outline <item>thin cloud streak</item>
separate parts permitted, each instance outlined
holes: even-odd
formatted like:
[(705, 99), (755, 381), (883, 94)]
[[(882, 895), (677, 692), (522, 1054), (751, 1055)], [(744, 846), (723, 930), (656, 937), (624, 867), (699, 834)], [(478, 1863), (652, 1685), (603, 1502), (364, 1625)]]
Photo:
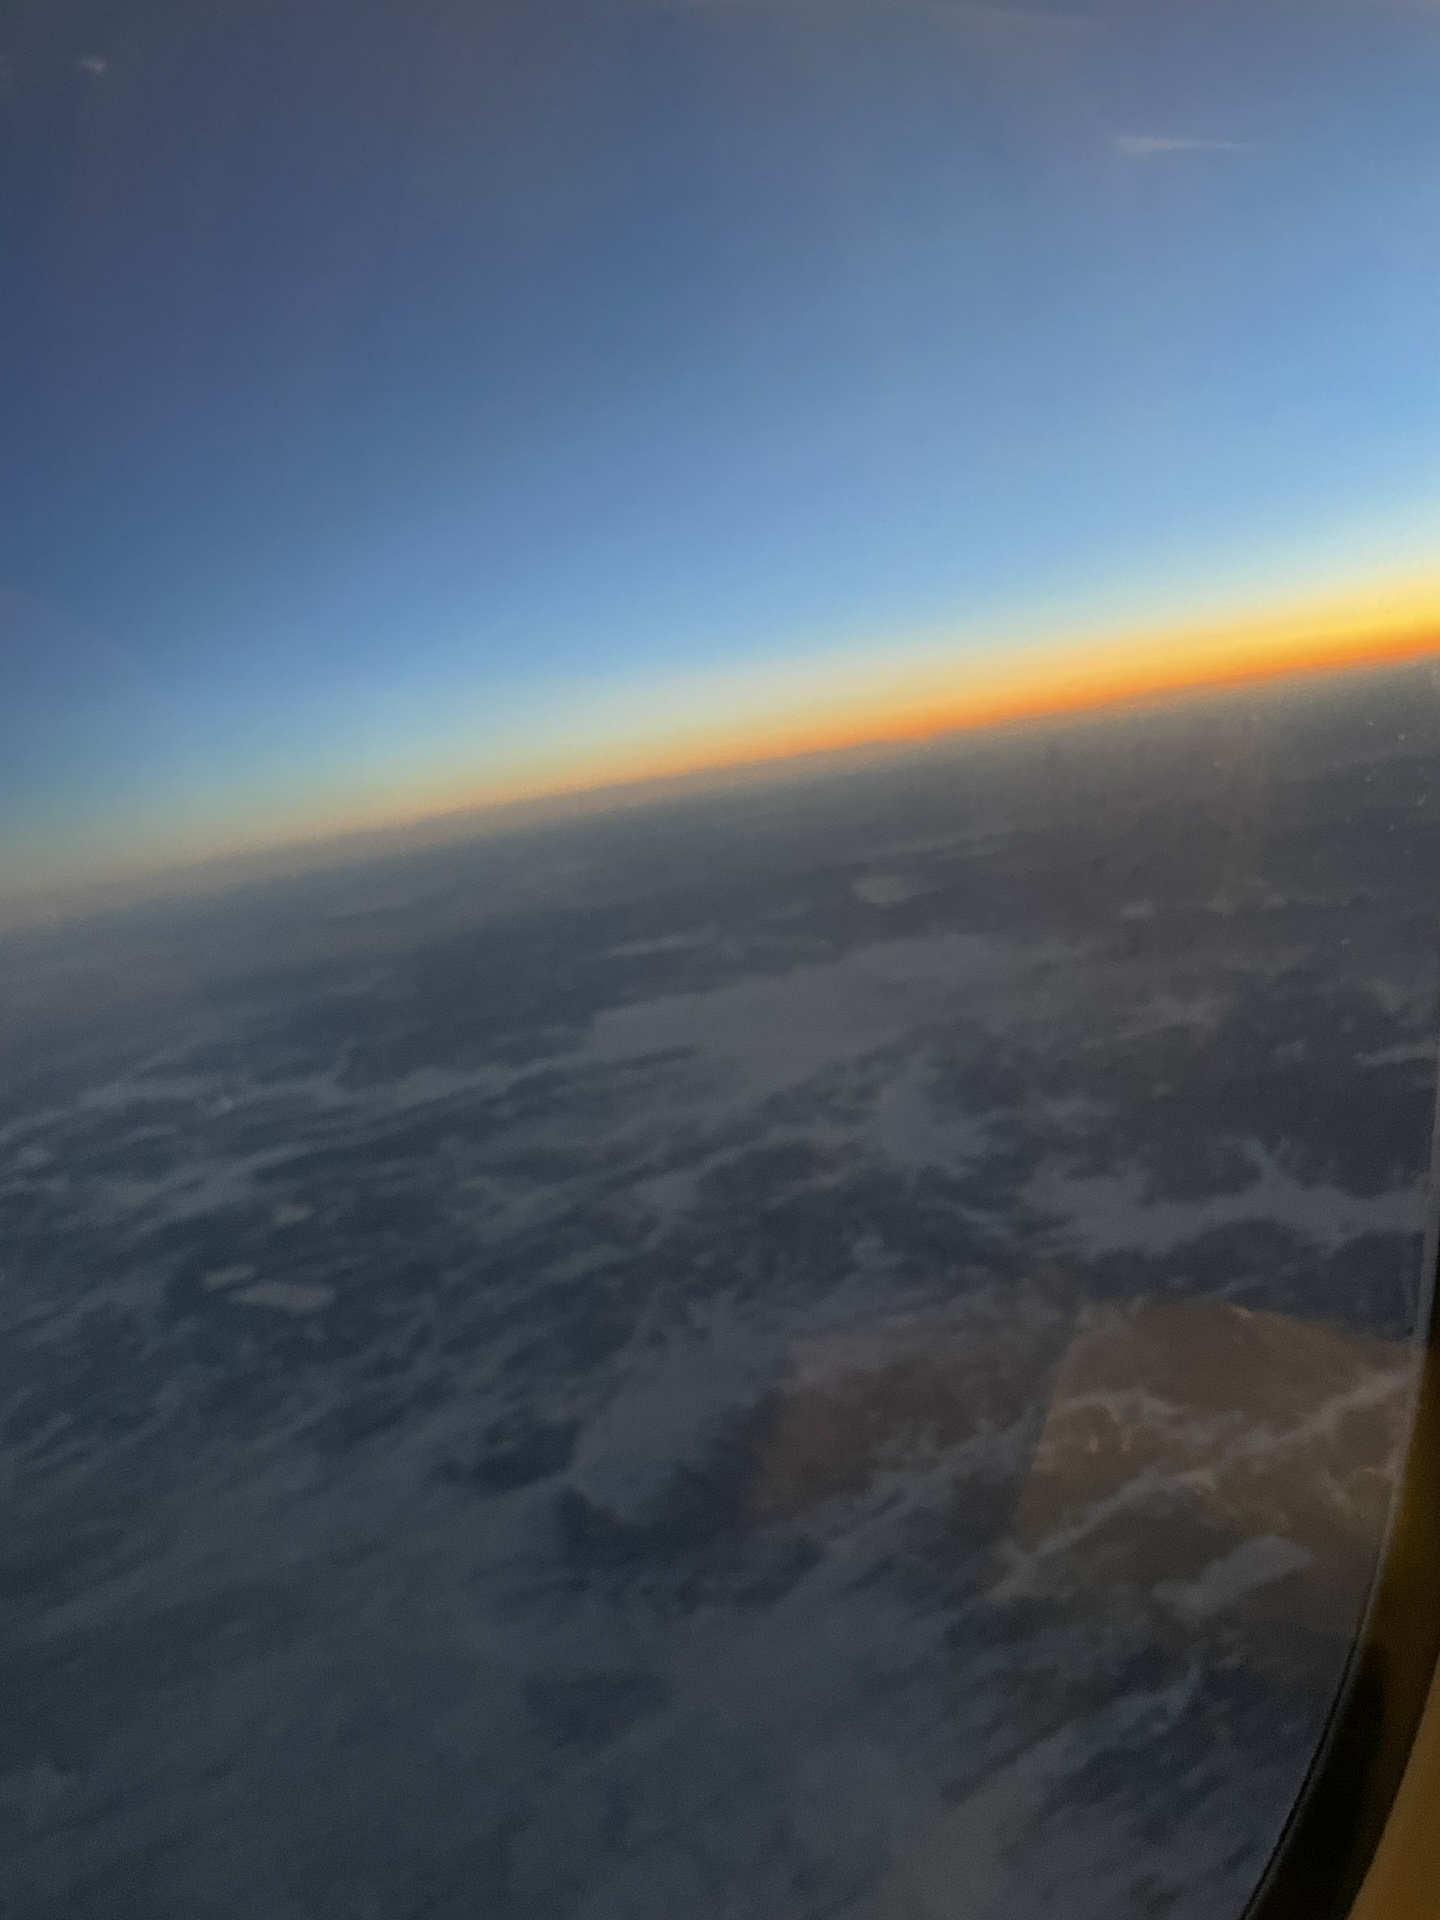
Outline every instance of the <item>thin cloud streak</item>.
[(1145, 158), (1180, 153), (1217, 153), (1233, 155), (1246, 155), (1253, 151), (1252, 143), (1179, 136), (1130, 133), (1115, 135), (1114, 142), (1117, 151), (1127, 158)]
[(1102, 23), (1087, 16), (1056, 8), (983, 4), (977, 0), (975, 4), (938, 5), (933, 10), (937, 16), (952, 25), (1048, 33), (1053, 32), (1090, 35), (1100, 30)]

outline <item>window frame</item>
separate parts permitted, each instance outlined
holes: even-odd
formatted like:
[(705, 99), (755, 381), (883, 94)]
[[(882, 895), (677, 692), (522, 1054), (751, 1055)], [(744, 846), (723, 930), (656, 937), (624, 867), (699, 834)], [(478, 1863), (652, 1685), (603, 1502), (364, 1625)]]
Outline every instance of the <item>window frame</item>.
[(1421, 1261), (1416, 1337), (1419, 1350), (1414, 1417), (1385, 1540), (1361, 1627), (1314, 1760), (1264, 1875), (1246, 1908), (1242, 1920), (1433, 1920), (1440, 1888), (1440, 1611), (1440, 1325), (1437, 1321), (1437, 1263), (1440, 1259), (1440, 1110), (1438, 1105), (1427, 1184), (1427, 1225)]

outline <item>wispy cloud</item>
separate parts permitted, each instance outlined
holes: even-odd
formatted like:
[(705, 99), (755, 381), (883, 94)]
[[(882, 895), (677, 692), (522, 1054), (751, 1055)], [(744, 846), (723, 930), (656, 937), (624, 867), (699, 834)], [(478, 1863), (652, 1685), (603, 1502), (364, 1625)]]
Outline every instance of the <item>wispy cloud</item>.
[(936, 5), (932, 11), (953, 24), (1025, 32), (1092, 33), (1099, 23), (1088, 17), (1061, 9), (1039, 6), (978, 4)]
[[(928, 13), (952, 25), (1024, 31), (1093, 32), (1100, 23), (1083, 14), (1042, 4), (1006, 4), (1001, 0), (867, 0), (876, 11)], [(828, 0), (655, 0), (655, 4), (680, 10), (730, 12), (812, 8), (823, 9)]]
[(1127, 158), (1144, 158), (1176, 153), (1203, 152), (1243, 155), (1252, 151), (1251, 143), (1178, 136), (1129, 133), (1116, 135), (1114, 141), (1117, 151)]

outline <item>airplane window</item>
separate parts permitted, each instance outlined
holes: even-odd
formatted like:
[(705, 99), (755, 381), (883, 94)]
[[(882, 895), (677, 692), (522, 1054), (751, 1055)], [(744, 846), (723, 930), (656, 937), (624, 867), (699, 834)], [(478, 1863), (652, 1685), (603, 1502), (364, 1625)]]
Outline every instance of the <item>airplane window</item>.
[(1440, 226), (1440, 14), (1373, 2), (1019, 6), (940, 0), (199, 0), (19, 0), (0, 20), (0, 950), (1, 1913), (9, 1920), (1043, 1920), (1273, 1920), (1289, 1834), (1343, 1920), (1413, 1726), (1371, 1682), (1434, 1663), (1400, 1488), (1424, 1447), (1440, 976), (1440, 585), (1433, 566)]

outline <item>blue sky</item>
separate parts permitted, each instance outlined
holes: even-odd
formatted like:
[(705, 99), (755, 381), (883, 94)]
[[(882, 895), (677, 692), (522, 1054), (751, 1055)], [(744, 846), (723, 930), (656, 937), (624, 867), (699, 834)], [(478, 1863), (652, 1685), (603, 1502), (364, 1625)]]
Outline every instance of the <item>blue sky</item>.
[(1346, 574), (1429, 566), (1440, 504), (1440, 8), (1381, 0), (1003, 8), (889, 0), (392, 0), (31, 5), (1, 35), (0, 325), (0, 891), (432, 805), (510, 782), (560, 780), (596, 746), (659, 739), (730, 700), (740, 728), (782, 682), (793, 699), (892, 657), (994, 652), (1035, 631), (1182, 618), (1216, 600), (1309, 593)]

